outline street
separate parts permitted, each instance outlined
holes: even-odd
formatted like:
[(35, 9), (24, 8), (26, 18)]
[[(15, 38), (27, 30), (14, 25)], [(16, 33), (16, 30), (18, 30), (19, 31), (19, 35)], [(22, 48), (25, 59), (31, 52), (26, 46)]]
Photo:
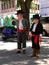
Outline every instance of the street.
[(41, 44), (40, 43), (41, 49), (41, 53), (40, 58), (34, 58), (29, 56), (32, 54), (32, 50), (31, 45), (32, 47), (31, 41), (27, 41), (26, 46), (27, 44), (26, 53), (27, 54), (21, 54), (23, 53), (19, 54), (16, 54), (17, 48), (17, 41), (13, 41), (9, 40), (5, 42), (1, 40), (3, 39), (0, 37), (0, 65), (49, 65), (49, 39), (48, 38), (46, 39), (47, 38), (43, 39), (43, 40)]

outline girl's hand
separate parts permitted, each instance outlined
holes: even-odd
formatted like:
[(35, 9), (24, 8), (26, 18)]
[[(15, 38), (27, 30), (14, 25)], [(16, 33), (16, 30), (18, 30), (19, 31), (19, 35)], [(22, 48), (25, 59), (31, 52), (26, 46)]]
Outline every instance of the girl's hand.
[(32, 33), (30, 31), (28, 35), (28, 40), (30, 40), (32, 36)]
[(42, 37), (40, 35), (39, 40), (39, 42), (42, 42)]

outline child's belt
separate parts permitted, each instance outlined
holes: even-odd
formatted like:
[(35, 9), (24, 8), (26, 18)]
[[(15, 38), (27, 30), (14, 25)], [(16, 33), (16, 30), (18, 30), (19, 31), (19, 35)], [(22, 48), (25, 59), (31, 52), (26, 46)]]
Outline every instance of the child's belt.
[(31, 35), (36, 38), (34, 38), (34, 42), (36, 45), (39, 40), (39, 37), (41, 36), (33, 34)]
[(19, 33), (24, 32), (26, 31), (26, 29), (22, 29), (24, 30), (18, 28), (18, 32), (21, 32)]

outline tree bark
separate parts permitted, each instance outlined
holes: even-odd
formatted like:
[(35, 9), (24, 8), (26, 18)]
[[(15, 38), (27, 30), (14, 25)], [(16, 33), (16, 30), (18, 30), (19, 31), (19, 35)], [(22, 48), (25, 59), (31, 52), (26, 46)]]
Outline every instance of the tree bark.
[(29, 17), (29, 10), (26, 5), (26, 3), (24, 3), (24, 6), (21, 6), (22, 11), (23, 9), (24, 15), (24, 19), (25, 17), (28, 21), (28, 24), (30, 28)]

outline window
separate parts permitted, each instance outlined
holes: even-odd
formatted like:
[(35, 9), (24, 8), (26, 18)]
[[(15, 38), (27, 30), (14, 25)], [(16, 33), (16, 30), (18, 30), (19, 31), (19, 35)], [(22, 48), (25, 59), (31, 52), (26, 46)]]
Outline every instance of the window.
[(8, 10), (8, 3), (6, 5)]
[(4, 8), (3, 6), (5, 5), (1, 4), (1, 10), (5, 9)]
[(9, 0), (9, 8), (11, 8), (11, 1)]
[(12, 2), (12, 7), (14, 7), (14, 0)]
[(6, 8), (6, 3), (4, 1), (4, 11)]
[(35, 4), (35, 10), (37, 10), (37, 4)]
[(39, 4), (38, 6), (38, 11), (39, 9)]
[(4, 2), (1, 4), (1, 10), (9, 9), (8, 8), (8, 3)]
[(39, 5), (37, 4), (35, 4), (35, 10), (39, 10)]

